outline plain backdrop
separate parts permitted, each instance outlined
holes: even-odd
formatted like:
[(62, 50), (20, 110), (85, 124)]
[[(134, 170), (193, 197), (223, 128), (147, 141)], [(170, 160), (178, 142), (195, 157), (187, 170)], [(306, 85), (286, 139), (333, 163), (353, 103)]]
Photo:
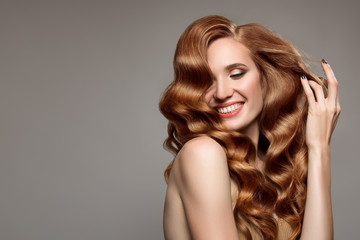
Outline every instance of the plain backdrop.
[(316, 61), (312, 63), (316, 72), (322, 73), (318, 63), (324, 56), (331, 65), (339, 82), (342, 113), (332, 140), (332, 193), (335, 228), (335, 239), (357, 239), (359, 227), (360, 177), (359, 148), (360, 96), (359, 66), (360, 18), (358, 1), (242, 1), (188, 0), (176, 1), (110, 1), (106, 0), (90, 1), (65, 0), (61, 1), (8, 1), (0, 0), (0, 240), (70, 240), (163, 239), (162, 224), (162, 212), (166, 187), (162, 172), (173, 158), (171, 154), (162, 149), (162, 143), (166, 136), (166, 121), (158, 111), (158, 101), (165, 88), (173, 78), (172, 60), (178, 37), (190, 23), (203, 16), (213, 14), (223, 15), (238, 24), (253, 22), (265, 25), (293, 43)]

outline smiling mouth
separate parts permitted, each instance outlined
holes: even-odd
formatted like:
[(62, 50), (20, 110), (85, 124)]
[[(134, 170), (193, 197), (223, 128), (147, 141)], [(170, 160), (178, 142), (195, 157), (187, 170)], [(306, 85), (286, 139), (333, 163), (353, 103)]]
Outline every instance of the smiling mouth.
[(226, 107), (218, 108), (215, 109), (220, 113), (225, 114), (231, 113), (235, 111), (241, 107), (242, 105), (243, 107), (243, 103), (237, 103)]

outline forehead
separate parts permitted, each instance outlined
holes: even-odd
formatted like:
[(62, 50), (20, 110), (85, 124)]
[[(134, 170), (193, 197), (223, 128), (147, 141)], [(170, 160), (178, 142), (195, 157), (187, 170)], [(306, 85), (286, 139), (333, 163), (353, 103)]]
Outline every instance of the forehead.
[(207, 51), (207, 60), (210, 67), (213, 71), (215, 71), (226, 68), (226, 67), (235, 63), (240, 63), (245, 65), (249, 67), (253, 67), (255, 65), (251, 58), (250, 53), (247, 47), (241, 43), (231, 38), (220, 38), (211, 43)]

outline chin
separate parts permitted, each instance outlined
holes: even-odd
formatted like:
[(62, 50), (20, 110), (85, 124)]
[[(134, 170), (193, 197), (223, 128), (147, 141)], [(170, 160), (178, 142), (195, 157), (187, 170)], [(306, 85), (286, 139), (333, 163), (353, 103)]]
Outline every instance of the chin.
[(244, 127), (243, 125), (235, 124), (226, 123), (224, 124), (226, 129), (230, 131), (240, 131), (245, 128)]
[(224, 124), (225, 128), (230, 131), (236, 131), (248, 136), (249, 137), (251, 138), (255, 135), (253, 134), (258, 134), (258, 122), (256, 118), (254, 121), (247, 122), (231, 121), (226, 122), (225, 120)]

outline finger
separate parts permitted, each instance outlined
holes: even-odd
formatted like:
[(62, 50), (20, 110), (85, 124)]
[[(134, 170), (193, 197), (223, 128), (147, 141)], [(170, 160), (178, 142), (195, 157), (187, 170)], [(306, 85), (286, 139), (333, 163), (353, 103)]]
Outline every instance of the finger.
[(309, 103), (314, 103), (315, 101), (315, 97), (312, 90), (306, 77), (303, 73), (300, 78), (301, 79), (301, 83), (303, 87), (304, 91)]
[(322, 63), (321, 63), (327, 78), (328, 86), (328, 99), (332, 99), (335, 101), (336, 101), (338, 92), (338, 83), (332, 70), (329, 64), (323, 58)]
[(314, 92), (316, 99), (317, 102), (322, 103), (324, 102), (325, 98), (322, 86), (314, 81), (311, 80), (309, 81), (308, 82), (311, 88)]
[(328, 87), (328, 80), (327, 79), (320, 76), (319, 77), (319, 78), (326, 87)]
[(326, 78), (320, 77), (319, 78), (320, 80), (325, 87), (323, 90), (324, 90), (325, 94), (325, 98), (327, 98), (328, 94), (328, 80)]

